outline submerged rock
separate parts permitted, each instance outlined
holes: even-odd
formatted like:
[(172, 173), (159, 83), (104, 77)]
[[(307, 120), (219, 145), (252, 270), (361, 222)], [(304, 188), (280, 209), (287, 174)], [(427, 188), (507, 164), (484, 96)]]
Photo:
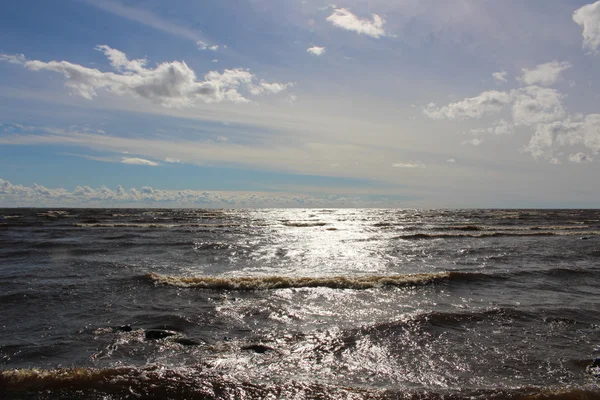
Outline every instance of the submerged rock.
[(122, 326), (121, 326), (114, 328), (116, 331), (127, 332), (131, 332), (133, 330), (131, 326), (129, 325), (124, 325)]
[(154, 329), (150, 329), (152, 330), (147, 330), (145, 333), (145, 339), (150, 340), (155, 340), (162, 339), (168, 337), (173, 336), (177, 334), (177, 332), (166, 330)]
[(186, 338), (177, 338), (172, 340), (175, 342), (185, 346), (194, 346), (199, 345), (202, 343), (200, 342), (192, 339)]
[(268, 346), (260, 344), (252, 344), (250, 345), (243, 346), (242, 345), (241, 350), (248, 350), (253, 351), (256, 353), (263, 354), (269, 351), (274, 351), (274, 349)]
[(587, 367), (587, 372), (597, 377), (600, 377), (600, 358), (596, 358), (592, 363), (592, 364)]

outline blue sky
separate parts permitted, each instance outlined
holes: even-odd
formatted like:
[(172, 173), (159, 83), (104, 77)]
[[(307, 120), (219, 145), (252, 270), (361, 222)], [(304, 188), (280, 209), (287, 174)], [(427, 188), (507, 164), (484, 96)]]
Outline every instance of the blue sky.
[(308, 1), (256, 1), (236, 2), (84, 0), (30, 1), (0, 3), (0, 206), (278, 206), (485, 207), (598, 207), (600, 148), (599, 71), (600, 61), (600, 2), (551, 0), (523, 1), (437, 0)]

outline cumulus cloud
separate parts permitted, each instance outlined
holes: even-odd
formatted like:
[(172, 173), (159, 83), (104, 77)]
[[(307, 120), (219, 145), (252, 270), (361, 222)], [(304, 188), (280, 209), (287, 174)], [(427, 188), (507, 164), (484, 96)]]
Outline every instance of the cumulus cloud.
[(529, 86), (524, 88), (518, 89), (512, 92), (513, 105), (512, 112), (515, 125), (533, 125), (555, 121), (565, 116), (565, 111), (561, 101), (563, 96), (556, 90), (549, 88), (544, 88), (537, 86)]
[(392, 164), (392, 167), (397, 168), (424, 168), (426, 167), (425, 164), (424, 164), (420, 162), (410, 162), (406, 163), (396, 163)]
[[(524, 150), (530, 153), (536, 159), (542, 158), (551, 159), (556, 157), (556, 151), (561, 148), (568, 146), (584, 146), (596, 154), (600, 153), (600, 114), (591, 114), (584, 117), (569, 117), (563, 120), (544, 124), (537, 125), (535, 132)], [(591, 162), (591, 157), (587, 159)]]
[(334, 10), (332, 14), (325, 19), (337, 27), (375, 38), (379, 38), (386, 35), (383, 28), (385, 21), (378, 14), (373, 14), (373, 19), (371, 20), (358, 17), (345, 8), (339, 8)]
[(584, 163), (593, 161), (593, 158), (588, 155), (581, 152), (573, 154), (570, 154), (568, 158), (570, 162), (577, 163)]
[(475, 97), (465, 99), (455, 103), (451, 103), (445, 106), (438, 107), (431, 102), (423, 111), (425, 115), (433, 119), (455, 119), (478, 118), (488, 114), (493, 114), (501, 111), (506, 105), (510, 103), (511, 98), (509, 93), (500, 91), (486, 91)]
[(315, 56), (319, 56), (325, 53), (325, 47), (314, 46), (309, 48), (306, 51), (311, 54)]
[(144, 98), (167, 107), (191, 106), (197, 99), (209, 103), (228, 101), (237, 103), (248, 102), (244, 92), (251, 94), (277, 93), (289, 87), (291, 83), (269, 83), (263, 80), (256, 84), (257, 77), (247, 70), (242, 68), (226, 69), (222, 72), (212, 71), (206, 73), (203, 80), (199, 80), (193, 70), (184, 62), (177, 61), (160, 63), (155, 69), (146, 68), (146, 59), (129, 60), (125, 53), (101, 44), (97, 49), (105, 54), (113, 67), (118, 73), (101, 71), (65, 61), (55, 61), (45, 62), (37, 60), (28, 61), (23, 57), (2, 55), (1, 60), (20, 64), (32, 71), (46, 70), (62, 73), (66, 79), (65, 85), (76, 95), (89, 99), (95, 97), (100, 89), (119, 95), (129, 95)]
[(534, 69), (522, 68), (522, 75), (517, 79), (526, 85), (538, 85), (549, 86), (557, 82), (561, 73), (571, 67), (571, 63), (566, 62), (553, 61), (551, 62), (537, 65)]
[(31, 186), (15, 185), (8, 181), (0, 179), (0, 206), (6, 207), (17, 206), (54, 207), (83, 206), (90, 207), (97, 206), (104, 207), (127, 206), (172, 207), (273, 207), (300, 207), (354, 205), (371, 204), (357, 197), (341, 196), (329, 196), (317, 197), (308, 195), (267, 192), (217, 191), (177, 190), (163, 190), (145, 186), (140, 189), (132, 188), (128, 190), (119, 185), (113, 190), (105, 186), (94, 188), (87, 186), (78, 186), (72, 191), (61, 188), (51, 189), (35, 183)]
[(121, 159), (121, 163), (135, 165), (157, 166), (161, 165), (157, 163), (146, 159), (140, 158), (134, 158), (124, 157)]
[(494, 72), (492, 75), (492, 76), (496, 82), (497, 83), (502, 83), (507, 82), (507, 72), (503, 71), (499, 71), (501, 72)]
[(583, 47), (588, 49), (593, 52), (597, 53), (600, 42), (600, 1), (594, 2), (596, 3), (586, 5), (576, 10), (573, 14), (573, 21), (583, 28)]

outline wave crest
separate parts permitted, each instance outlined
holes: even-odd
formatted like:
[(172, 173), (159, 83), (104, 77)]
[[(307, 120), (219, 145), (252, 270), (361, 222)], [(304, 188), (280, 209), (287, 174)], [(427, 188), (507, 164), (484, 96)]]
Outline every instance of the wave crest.
[(458, 273), (442, 272), (440, 273), (429, 273), (380, 276), (376, 275), (358, 276), (303, 277), (269, 276), (245, 277), (214, 277), (206, 276), (194, 277), (163, 275), (155, 273), (149, 273), (148, 278), (157, 283), (181, 287), (191, 287), (207, 289), (254, 290), (292, 288), (325, 287), (339, 289), (366, 289), (387, 286), (410, 286), (427, 284), (450, 279)]

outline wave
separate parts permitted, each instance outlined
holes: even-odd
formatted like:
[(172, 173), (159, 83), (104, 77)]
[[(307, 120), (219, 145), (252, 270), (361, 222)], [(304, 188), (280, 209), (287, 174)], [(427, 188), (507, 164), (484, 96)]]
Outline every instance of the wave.
[(133, 394), (138, 398), (204, 399), (265, 398), (340, 399), (381, 399), (382, 391), (357, 388), (337, 387), (319, 383), (309, 383), (292, 381), (278, 384), (257, 383), (241, 381), (230, 375), (207, 371), (202, 366), (182, 367), (168, 367), (157, 365), (142, 367), (120, 367), (100, 369), (86, 368), (70, 368), (49, 370), (33, 369), (10, 370), (0, 371), (0, 391), (10, 395), (30, 393), (38, 394), (42, 391), (65, 398), (104, 398), (108, 395), (119, 396), (118, 398), (129, 398)]
[(319, 227), (327, 225), (327, 223), (323, 222), (300, 222), (286, 221), (281, 223), (285, 226), (292, 227)]
[(405, 286), (423, 285), (453, 279), (464, 277), (464, 273), (454, 272), (443, 272), (439, 273), (429, 273), (380, 276), (376, 275), (356, 276), (305, 277), (266, 276), (248, 277), (219, 277), (209, 276), (193, 277), (165, 275), (151, 273), (146, 276), (156, 283), (182, 287), (191, 287), (207, 289), (252, 290), (291, 288), (325, 287), (339, 289), (365, 289), (389, 286), (394, 286), (398, 287)]
[(489, 273), (458, 271), (388, 275), (360, 275), (309, 277), (277, 276), (232, 277), (218, 276), (186, 276), (166, 275), (155, 273), (150, 273), (145, 276), (156, 283), (174, 286), (221, 290), (259, 290), (289, 288), (327, 287), (337, 289), (366, 289), (393, 286), (397, 287), (421, 285), (443, 282), (470, 283), (491, 283), (513, 279), (521, 280), (541, 277), (555, 279), (583, 277), (594, 277), (598, 275), (598, 268), (564, 268), (558, 267), (545, 270), (516, 270), (503, 272)]
[[(347, 337), (356, 337), (356, 331), (360, 331), (361, 335), (388, 335), (393, 331), (403, 332), (406, 325), (416, 325), (431, 328), (440, 328), (444, 330), (451, 329), (458, 326), (462, 327), (466, 324), (488, 321), (510, 321), (514, 320), (525, 321), (537, 320), (539, 316), (533, 313), (512, 308), (502, 307), (488, 309), (461, 312), (443, 311), (433, 311), (415, 314), (399, 320), (363, 326), (348, 333)], [(350, 339), (343, 342), (351, 343)]]
[(219, 228), (240, 227), (236, 224), (199, 224), (195, 223), (185, 224), (171, 224), (141, 223), (74, 223), (72, 226), (82, 228), (147, 228), (162, 229), (185, 228)]
[(581, 230), (591, 227), (587, 225), (529, 225), (475, 225), (471, 224), (465, 225), (435, 225), (425, 226), (421, 224), (411, 225), (401, 222), (379, 222), (372, 225), (374, 227), (397, 227), (404, 231), (468, 231), (500, 232), (509, 231), (545, 231), (568, 230)]
[(600, 396), (599, 388), (571, 387), (554, 388), (526, 387), (514, 389), (500, 388), (412, 389), (390, 389), (386, 390), (335, 386), (328, 384), (293, 380), (274, 383), (250, 382), (241, 381), (230, 375), (209, 371), (202, 366), (172, 367), (157, 365), (140, 367), (127, 366), (101, 369), (87, 368), (67, 368), (47, 370), (37, 369), (21, 369), (0, 371), (0, 391), (10, 398), (40, 398), (40, 393), (44, 392), (50, 398), (90, 398), (97, 399), (109, 397), (126, 398), (134, 397), (139, 398), (201, 399), (268, 398), (337, 399), (365, 399), (369, 400), (398, 399), (413, 400), (420, 399), (437, 400), (448, 399), (457, 400), (479, 398), (494, 400), (555, 400), (594, 399)]
[(506, 237), (528, 237), (551, 236), (580, 236), (584, 237), (589, 236), (595, 236), (600, 235), (600, 231), (571, 231), (567, 232), (549, 231), (535, 231), (531, 232), (521, 231), (505, 231), (501, 232), (488, 232), (472, 234), (464, 233), (450, 234), (452, 233), (421, 233), (406, 235), (395, 236), (394, 239), (409, 240), (434, 239), (471, 238), (483, 238)]

